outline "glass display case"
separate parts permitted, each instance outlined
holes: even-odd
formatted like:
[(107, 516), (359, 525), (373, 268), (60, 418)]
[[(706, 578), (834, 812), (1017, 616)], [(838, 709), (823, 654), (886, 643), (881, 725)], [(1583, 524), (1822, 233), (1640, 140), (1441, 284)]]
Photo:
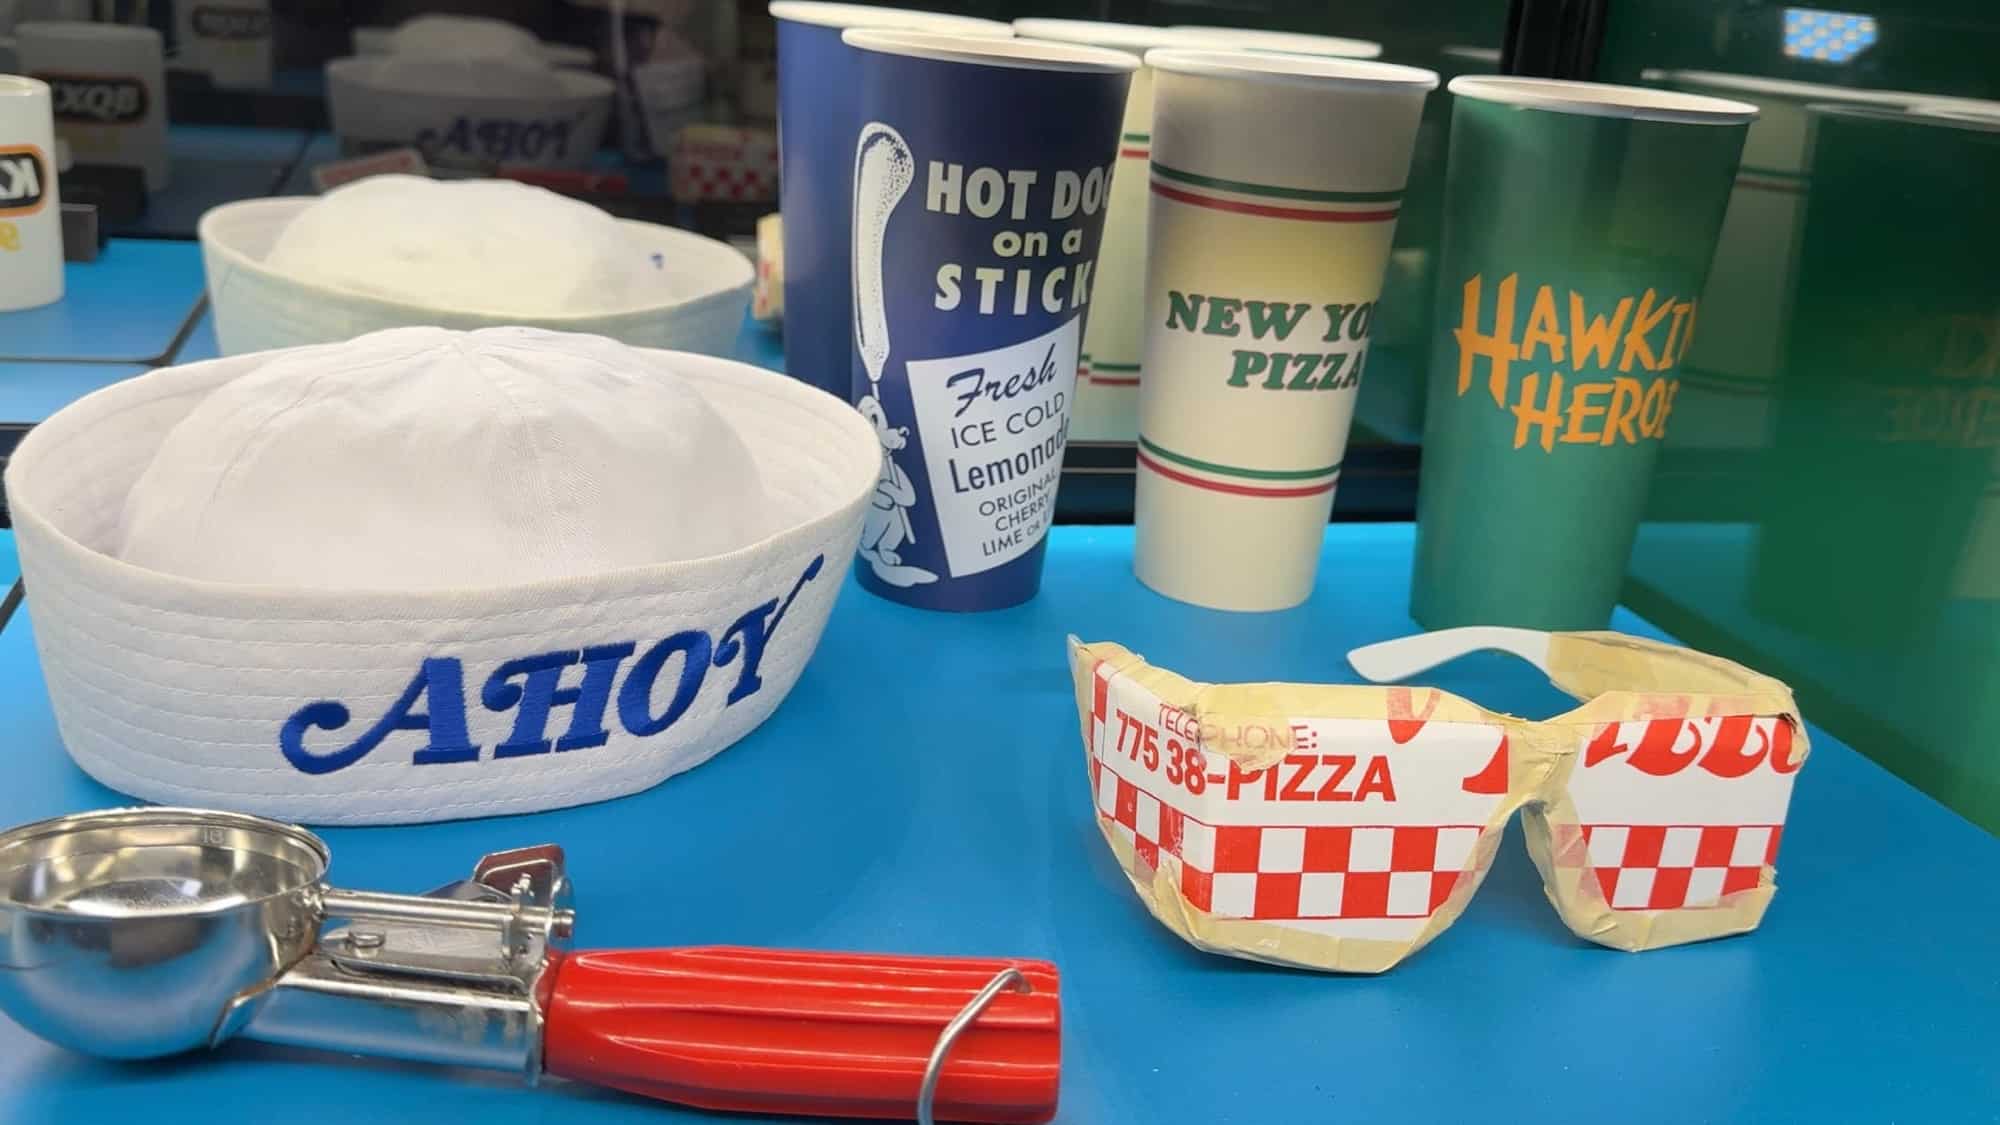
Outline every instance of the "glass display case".
[[(1382, 59), (1456, 76), (1518, 73), (1718, 96), (1757, 106), (1706, 287), (1689, 311), (1690, 335), (1623, 600), (1687, 641), (1784, 677), (1814, 719), (1977, 823), (2000, 831), (2000, 763), (1987, 724), (2000, 725), (2000, 258), (2000, 72), (2000, 13), (1978, 0), (1883, 0), (1853, 11), (1741, 0), (1434, 0), (1329, 4), (1282, 0), (969, 0), (931, 6), (993, 19), (1041, 16), (1308, 32), (1380, 43)], [(551, 188), (624, 216), (693, 228), (758, 253), (757, 221), (777, 208), (775, 30), (762, 0), (384, 0), (347, 4), (310, 0), (0, 0), (0, 70), (44, 75), (55, 87), (59, 171), (72, 260), (103, 255), (105, 270), (133, 270), (151, 305), (99, 329), (117, 309), (0, 314), (0, 360), (66, 394), (77, 376), (55, 365), (101, 361), (107, 380), (214, 348), (191, 241), (209, 208), (242, 199), (308, 194), (375, 171), (504, 176)], [(1415, 515), (1436, 327), (1453, 98), (1441, 85), (1423, 110), (1334, 506), (1334, 520), (1409, 520)], [(1123, 523), (1132, 518), (1135, 434), (1108, 432), (1069, 444), (1058, 511), (1062, 521)], [(779, 365), (777, 328), (754, 321), (742, 327), (738, 353)]]

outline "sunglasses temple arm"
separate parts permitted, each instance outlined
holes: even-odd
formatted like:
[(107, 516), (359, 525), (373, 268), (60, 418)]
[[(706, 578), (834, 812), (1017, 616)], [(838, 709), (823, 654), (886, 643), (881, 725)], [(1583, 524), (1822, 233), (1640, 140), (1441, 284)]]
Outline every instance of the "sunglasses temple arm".
[(1472, 627), (1448, 629), (1397, 638), (1353, 649), (1347, 654), (1350, 665), (1366, 680), (1379, 683), (1406, 679), (1471, 653), (1483, 650), (1500, 650), (1522, 658), (1547, 674), (1550, 632), (1508, 627)]

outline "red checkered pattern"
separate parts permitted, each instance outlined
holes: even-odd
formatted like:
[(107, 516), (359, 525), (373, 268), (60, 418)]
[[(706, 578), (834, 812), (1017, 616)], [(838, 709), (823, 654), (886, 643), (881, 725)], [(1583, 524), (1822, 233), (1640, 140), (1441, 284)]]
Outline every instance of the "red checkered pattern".
[(1164, 803), (1092, 760), (1092, 778), (1100, 812), (1130, 840), (1139, 863), (1157, 869), (1161, 850), (1181, 860), (1180, 890), (1189, 904), (1217, 916), (1265, 920), (1427, 917), (1445, 901), (1471, 861), (1479, 826), (1243, 826), (1206, 824)]
[(677, 202), (688, 203), (711, 201), (767, 201), (776, 197), (776, 176), (759, 169), (691, 163), (675, 166), (671, 179), (672, 196)]
[(1581, 826), (1589, 866), (1598, 879), (1605, 899), (1615, 910), (1653, 910), (1717, 906), (1724, 896), (1757, 887), (1764, 867), (1775, 863), (1782, 825), (1624, 825), (1600, 824)]
[(767, 129), (697, 125), (683, 129), (677, 134), (668, 160), (671, 194), (680, 204), (713, 201), (763, 201), (775, 199), (779, 168), (775, 134)]

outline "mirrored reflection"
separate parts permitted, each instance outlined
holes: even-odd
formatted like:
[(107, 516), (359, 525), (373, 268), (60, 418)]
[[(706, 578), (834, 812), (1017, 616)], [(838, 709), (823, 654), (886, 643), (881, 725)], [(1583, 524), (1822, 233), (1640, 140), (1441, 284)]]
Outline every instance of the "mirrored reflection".
[[(447, 176), (498, 175), (546, 184), (621, 211), (662, 212), (678, 205), (723, 202), (746, 209), (708, 217), (713, 228), (744, 236), (775, 199), (776, 167), (770, 132), (775, 83), (765, 5), (677, 0), (322, 3), (310, 0), (0, 0), (0, 70), (39, 76), (53, 86), (64, 201), (95, 205), (102, 234), (189, 238), (202, 211), (224, 202), (267, 195), (312, 193), (370, 172), (401, 171)], [(676, 144), (702, 151), (680, 183), (668, 184), (663, 162)]]
[(1663, 469), (1632, 566), (1635, 603), (1733, 640), (1737, 651), (1784, 673), (1839, 728), (1892, 768), (1989, 827), (2000, 824), (2000, 758), (1984, 748), (2000, 666), (2000, 508), (1994, 468), (2000, 438), (2000, 279), (1990, 266), (2000, 248), (2000, 223), (1988, 194), (2000, 178), (2000, 121), (1989, 106), (1883, 91), (1828, 91), (1726, 76), (1660, 75), (1678, 86), (1728, 87), (1765, 107), (1729, 208), (1735, 239), (1719, 249), (1671, 442), (1678, 461)]
[(1415, 444), (1421, 441), (1438, 282), (1436, 271), (1442, 240), (1447, 158), (1453, 97), (1447, 88), (1451, 80), (1462, 75), (1500, 73), (1500, 48), (1457, 44), (1442, 47), (1421, 64), (1439, 73), (1440, 85), (1426, 101), (1371, 339), (1368, 376), (1360, 385), (1355, 411), (1353, 443), (1380, 442)]

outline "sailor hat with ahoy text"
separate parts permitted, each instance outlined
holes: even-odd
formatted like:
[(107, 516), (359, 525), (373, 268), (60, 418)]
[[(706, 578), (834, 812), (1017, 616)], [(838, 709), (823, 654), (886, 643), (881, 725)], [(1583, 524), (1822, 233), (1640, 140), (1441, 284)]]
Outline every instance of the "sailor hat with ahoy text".
[(42, 668), (63, 740), (78, 765), (108, 786), (154, 801), (227, 808), (316, 823), (412, 822), (538, 810), (630, 794), (705, 760), (760, 724), (788, 693), (813, 651), (846, 573), (882, 454), (872, 430), (843, 402), (794, 380), (729, 360), (628, 347), (603, 338), (507, 327), (470, 333), (414, 328), (155, 371), (87, 396), (33, 429), (10, 462), (5, 480)]

